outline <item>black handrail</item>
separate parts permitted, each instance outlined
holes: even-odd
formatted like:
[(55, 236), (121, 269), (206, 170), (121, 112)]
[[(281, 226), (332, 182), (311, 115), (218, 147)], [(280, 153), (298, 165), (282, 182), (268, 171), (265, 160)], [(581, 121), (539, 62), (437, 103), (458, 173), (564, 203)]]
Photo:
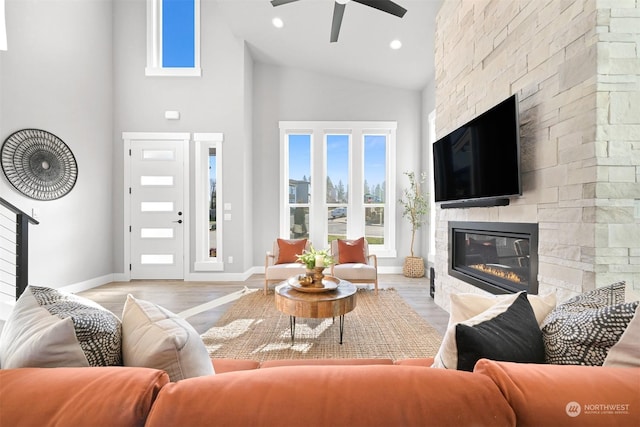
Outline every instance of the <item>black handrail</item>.
[(29, 223), (37, 225), (40, 222), (33, 218), (15, 206), (4, 199), (0, 197), (0, 204), (16, 215), (16, 300), (22, 294), (28, 285), (28, 235)]

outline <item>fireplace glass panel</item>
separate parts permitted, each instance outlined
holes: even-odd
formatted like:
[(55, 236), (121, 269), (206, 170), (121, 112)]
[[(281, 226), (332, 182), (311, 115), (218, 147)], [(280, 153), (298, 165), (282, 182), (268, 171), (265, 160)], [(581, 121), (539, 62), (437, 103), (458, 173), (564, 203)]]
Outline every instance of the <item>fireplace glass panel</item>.
[(455, 235), (459, 240), (455, 247), (461, 252), (456, 258), (456, 267), (484, 276), (489, 276), (495, 280), (508, 282), (513, 285), (526, 290), (528, 286), (529, 264), (528, 240), (520, 238), (493, 236), (482, 234), (460, 232)]
[[(529, 224), (481, 223), (456, 223), (462, 227), (452, 226), (451, 231), (452, 244), (450, 274), (491, 292), (516, 292), (524, 290), (530, 293), (537, 293), (537, 227)], [(481, 230), (482, 226), (489, 230)]]

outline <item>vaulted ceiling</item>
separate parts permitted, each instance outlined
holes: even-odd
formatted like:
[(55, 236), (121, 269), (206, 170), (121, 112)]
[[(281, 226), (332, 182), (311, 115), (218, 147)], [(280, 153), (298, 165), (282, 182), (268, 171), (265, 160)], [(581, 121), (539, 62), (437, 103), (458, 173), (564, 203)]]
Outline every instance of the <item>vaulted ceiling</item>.
[[(407, 13), (401, 18), (353, 1), (348, 1), (345, 8), (339, 38), (336, 43), (329, 43), (335, 0), (300, 0), (274, 7), (269, 0), (215, 0), (234, 34), (248, 43), (252, 55), (256, 61), (283, 66), (294, 67), (336, 76), (400, 88), (420, 90), (434, 77), (434, 43), (435, 17), (443, 0), (393, 0), (399, 5), (407, 9)], [(400, 40), (403, 46), (397, 50), (390, 49), (390, 42), (395, 39)], [(285, 25), (279, 29), (274, 27), (272, 20), (278, 16)]]

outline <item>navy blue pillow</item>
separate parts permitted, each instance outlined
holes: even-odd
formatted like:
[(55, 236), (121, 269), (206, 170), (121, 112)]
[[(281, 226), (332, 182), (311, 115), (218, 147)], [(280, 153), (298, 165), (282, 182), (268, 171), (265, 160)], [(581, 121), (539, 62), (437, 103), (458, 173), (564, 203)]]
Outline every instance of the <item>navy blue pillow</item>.
[(511, 305), (502, 313), (493, 318), (472, 326), (461, 324), (456, 325), (456, 340), (458, 352), (458, 370), (473, 371), (474, 365), (479, 359), (484, 358), (499, 361), (506, 361), (528, 363), (545, 363), (545, 352), (543, 338), (532, 308), (527, 298), (526, 293), (522, 292)]

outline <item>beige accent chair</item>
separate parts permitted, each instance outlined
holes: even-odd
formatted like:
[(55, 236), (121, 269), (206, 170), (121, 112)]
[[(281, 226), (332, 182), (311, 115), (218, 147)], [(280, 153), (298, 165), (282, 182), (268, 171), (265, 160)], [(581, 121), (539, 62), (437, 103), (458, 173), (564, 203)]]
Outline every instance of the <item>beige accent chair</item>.
[[(331, 253), (336, 263), (331, 266), (331, 275), (338, 278), (354, 283), (373, 283), (375, 288), (375, 294), (378, 295), (377, 258), (375, 254), (369, 254), (368, 242), (363, 238), (364, 243), (363, 248), (365, 263), (353, 262), (355, 263), (339, 263), (340, 257), (338, 240), (331, 241)], [(348, 242), (353, 242), (356, 240), (345, 240)]]
[[(276, 283), (281, 282), (293, 276), (307, 273), (306, 272), (306, 268), (304, 264), (297, 262), (278, 263), (280, 253), (279, 252), (278, 239), (274, 240), (272, 251), (266, 253), (265, 262), (265, 271), (264, 294), (268, 294), (268, 285), (271, 283)], [(296, 242), (304, 239), (282, 239), (287, 242)], [(308, 239), (305, 246), (304, 250), (310, 250), (310, 242)]]

